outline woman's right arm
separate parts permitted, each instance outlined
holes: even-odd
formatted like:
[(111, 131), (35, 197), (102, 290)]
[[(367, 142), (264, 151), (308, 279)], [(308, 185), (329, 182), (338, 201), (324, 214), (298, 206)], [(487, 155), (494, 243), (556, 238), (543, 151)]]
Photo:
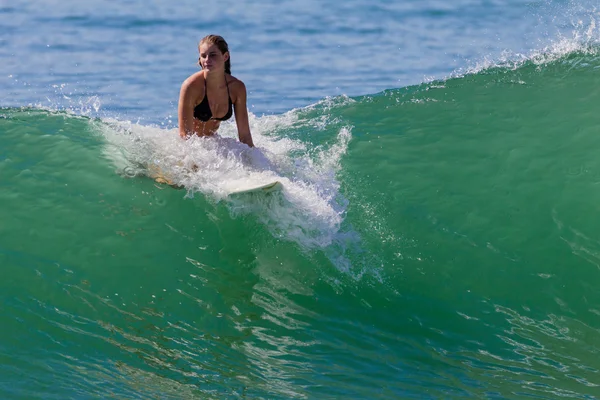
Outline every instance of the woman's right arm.
[(185, 139), (194, 134), (194, 122), (193, 118), (195, 97), (193, 91), (193, 87), (190, 77), (183, 82), (181, 87), (178, 107), (178, 111), (179, 133), (180, 137)]

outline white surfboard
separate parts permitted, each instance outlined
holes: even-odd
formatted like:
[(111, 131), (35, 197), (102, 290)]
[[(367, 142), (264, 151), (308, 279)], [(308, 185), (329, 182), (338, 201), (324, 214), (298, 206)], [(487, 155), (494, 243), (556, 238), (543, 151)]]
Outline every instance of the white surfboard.
[(252, 193), (267, 193), (275, 191), (282, 190), (284, 186), (278, 181), (274, 181), (265, 184), (254, 186), (237, 189), (231, 192), (229, 195), (251, 194)]

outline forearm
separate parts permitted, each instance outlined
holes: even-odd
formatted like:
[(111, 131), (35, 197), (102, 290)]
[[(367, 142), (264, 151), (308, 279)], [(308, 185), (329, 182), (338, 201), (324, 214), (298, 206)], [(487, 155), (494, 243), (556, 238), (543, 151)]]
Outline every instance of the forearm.
[(186, 139), (189, 135), (188, 136), (186, 132), (180, 125), (179, 131), (179, 135), (181, 138)]
[(240, 142), (244, 143), (250, 147), (254, 147), (254, 146), (251, 134), (249, 132), (246, 134), (240, 134), (239, 137)]
[(180, 116), (179, 121), (179, 135), (180, 137), (185, 139), (193, 135), (194, 133), (194, 128), (193, 121), (190, 121), (188, 117), (187, 119), (185, 116)]
[(191, 135), (188, 130), (187, 131), (183, 125), (180, 125), (179, 128), (179, 136), (184, 139), (186, 139)]

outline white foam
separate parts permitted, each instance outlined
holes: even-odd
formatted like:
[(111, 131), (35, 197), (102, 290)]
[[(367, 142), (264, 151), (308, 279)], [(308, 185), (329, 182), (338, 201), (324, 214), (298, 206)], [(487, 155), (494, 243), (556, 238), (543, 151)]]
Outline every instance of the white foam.
[[(252, 214), (276, 236), (296, 242), (305, 248), (324, 248), (332, 243), (343, 221), (347, 201), (339, 194), (339, 183), (335, 177), (352, 135), (348, 127), (336, 127), (337, 135), (327, 140), (330, 144), (313, 147), (307, 142), (294, 137), (311, 134), (306, 120), (298, 120), (299, 111), (291, 111), (282, 115), (258, 117), (249, 115), (255, 149), (238, 142), (235, 122), (223, 123), (217, 136), (206, 138), (193, 137), (187, 140), (180, 139), (175, 129), (167, 129), (108, 119), (102, 131), (108, 142), (104, 153), (115, 165), (119, 173), (127, 176), (152, 175), (152, 171), (157, 169), (174, 184), (187, 188), (187, 196), (203, 195), (213, 201), (226, 203), (234, 216), (241, 214)], [(276, 180), (283, 182), (283, 192), (264, 195), (256, 195), (237, 198), (227, 196), (234, 190), (254, 184), (263, 184)], [(297, 134), (288, 134), (295, 130)], [(298, 134), (298, 126), (302, 127)]]

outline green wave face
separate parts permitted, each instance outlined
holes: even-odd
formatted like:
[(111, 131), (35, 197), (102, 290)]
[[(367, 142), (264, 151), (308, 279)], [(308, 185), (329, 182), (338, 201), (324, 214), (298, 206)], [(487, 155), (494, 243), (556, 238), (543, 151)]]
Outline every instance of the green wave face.
[[(519, 65), (494, 67), (458, 77), (356, 98), (335, 98), (278, 116), (252, 117), (251, 124), (258, 150), (249, 150), (235, 141), (235, 126), (224, 124), (220, 138), (180, 141), (172, 130), (35, 109), (0, 109), (0, 286), (5, 311), (0, 314), (0, 375), (19, 385), (0, 384), (2, 391), (16, 394), (178, 398), (344, 398), (460, 397), (580, 396), (594, 394), (600, 364), (595, 356), (600, 294), (594, 283), (600, 275), (600, 229), (595, 221), (600, 197), (599, 127), (598, 53), (594, 48), (549, 59), (534, 59)], [(227, 195), (238, 183), (275, 178), (285, 184), (283, 192), (234, 200)], [(158, 167), (178, 189), (149, 178)]]

